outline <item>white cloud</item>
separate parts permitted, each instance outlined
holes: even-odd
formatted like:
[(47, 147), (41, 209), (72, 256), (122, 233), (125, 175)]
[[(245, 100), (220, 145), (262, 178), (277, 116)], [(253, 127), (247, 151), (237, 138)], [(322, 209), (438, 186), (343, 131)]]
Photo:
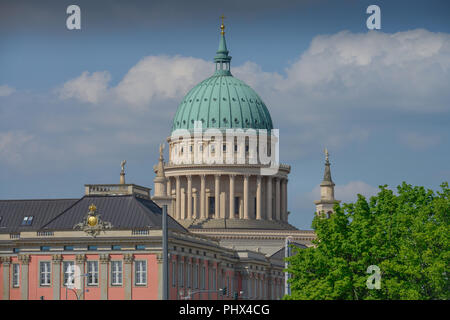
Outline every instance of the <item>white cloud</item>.
[[(360, 111), (371, 111), (388, 120), (393, 109), (401, 115), (416, 111), (423, 113), (448, 110), (449, 91), (446, 87), (450, 81), (450, 35), (419, 30), (391, 34), (373, 32), (357, 34), (348, 32), (314, 38), (309, 48), (293, 63), (287, 67), (284, 74), (265, 71), (251, 60), (239, 66), (232, 65), (232, 73), (253, 87), (266, 103), (273, 118), (275, 127), (280, 128), (281, 154), (283, 162), (291, 163), (322, 146), (338, 149), (368, 142), (373, 136), (376, 141), (374, 130), (382, 130), (372, 119)], [(162, 56), (146, 56), (132, 67), (115, 86), (110, 86), (110, 72), (85, 72), (61, 85), (57, 93), (64, 102), (47, 106), (45, 110), (45, 119), (38, 123), (30, 131), (42, 145), (46, 145), (53, 150), (66, 150), (58, 155), (69, 163), (84, 154), (97, 152), (98, 158), (112, 155), (108, 149), (132, 151), (132, 147), (164, 139), (170, 132), (171, 120), (181, 99), (193, 86), (213, 74), (214, 64), (210, 61), (190, 57)], [(399, 138), (402, 143), (424, 146), (443, 140), (407, 135)], [(93, 104), (97, 107), (80, 112), (74, 107), (77, 101)], [(70, 150), (86, 151), (79, 154)], [(60, 108), (62, 103), (68, 108)], [(362, 116), (354, 118), (359, 112)]]
[(213, 63), (200, 59), (177, 56), (172, 57), (166, 56), (149, 56), (144, 58), (131, 68), (118, 85), (113, 89), (115, 93), (119, 98), (133, 106), (140, 107), (147, 105), (155, 100), (167, 99), (182, 98), (192, 87), (212, 74)]
[(15, 89), (7, 85), (0, 85), (0, 97), (5, 97), (10, 95), (15, 92)]
[(10, 165), (15, 165), (21, 162), (24, 158), (24, 151), (28, 148), (32, 147), (34, 137), (21, 131), (9, 131), (7, 132), (0, 132), (0, 161), (6, 163)]
[[(286, 69), (287, 77), (277, 85), (280, 90), (296, 90), (300, 88), (318, 101), (325, 99), (345, 108), (340, 103), (347, 101), (359, 107), (397, 108), (422, 111), (441, 110), (447, 107), (443, 98), (449, 97), (447, 85), (450, 79), (450, 35), (443, 33), (435, 33), (420, 29), (392, 34), (378, 32), (359, 33), (341, 32), (333, 35), (315, 37), (308, 50), (294, 63)], [(434, 97), (441, 97), (438, 102)]]
[(94, 72), (90, 75), (88, 71), (84, 71), (79, 77), (70, 80), (65, 83), (62, 87), (57, 90), (61, 99), (75, 98), (83, 102), (87, 102), (89, 103), (96, 104), (102, 100), (106, 96), (108, 84), (111, 78), (110, 74), (106, 71), (100, 72)]
[(435, 134), (428, 135), (424, 134), (421, 134), (417, 132), (404, 132), (400, 133), (398, 137), (400, 142), (407, 146), (409, 148), (416, 151), (421, 151), (435, 146), (440, 144), (441, 140), (440, 136)]

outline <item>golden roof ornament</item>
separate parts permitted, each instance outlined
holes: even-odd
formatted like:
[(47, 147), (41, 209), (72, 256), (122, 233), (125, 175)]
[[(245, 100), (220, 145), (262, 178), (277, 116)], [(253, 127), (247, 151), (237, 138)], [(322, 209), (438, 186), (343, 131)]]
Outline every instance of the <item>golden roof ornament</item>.
[(81, 230), (85, 232), (93, 237), (95, 237), (100, 234), (100, 233), (112, 228), (112, 224), (109, 222), (102, 221), (100, 218), (101, 215), (97, 212), (97, 208), (93, 203), (89, 207), (88, 206), (89, 210), (83, 221), (75, 225), (73, 229), (77, 230), (77, 229)]
[(222, 14), (220, 17), (222, 21), (220, 28), (221, 30), (221, 34), (223, 35), (225, 34), (224, 29), (225, 29), (224, 22), (225, 16)]

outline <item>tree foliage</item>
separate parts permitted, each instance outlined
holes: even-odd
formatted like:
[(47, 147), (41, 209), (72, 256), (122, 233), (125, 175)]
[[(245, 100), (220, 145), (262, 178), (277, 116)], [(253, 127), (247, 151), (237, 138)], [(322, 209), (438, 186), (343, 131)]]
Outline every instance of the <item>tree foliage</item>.
[[(380, 186), (380, 192), (368, 201), (359, 194), (357, 202), (334, 206), (335, 213), (329, 218), (315, 216), (313, 223), (317, 238), (314, 242), (314, 247), (296, 250), (296, 254), (288, 259), (290, 264), (288, 270), (291, 275), (291, 295), (285, 299), (449, 299), (449, 285), (448, 272), (450, 256), (449, 244), (450, 230), (449, 224), (450, 208), (450, 190), (447, 182), (441, 185), (441, 191), (434, 192), (423, 187), (413, 186), (404, 183), (397, 187), (397, 195), (385, 186)], [(369, 276), (366, 269), (371, 265), (377, 265), (381, 271), (381, 289), (368, 289), (366, 282)]]

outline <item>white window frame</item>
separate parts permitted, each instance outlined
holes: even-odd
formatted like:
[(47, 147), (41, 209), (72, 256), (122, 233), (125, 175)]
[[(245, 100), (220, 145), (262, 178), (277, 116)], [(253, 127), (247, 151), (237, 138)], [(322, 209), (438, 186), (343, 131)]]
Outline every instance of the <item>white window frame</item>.
[(199, 287), (198, 280), (199, 282), (199, 265), (197, 264), (195, 264), (193, 279), (194, 279), (194, 286), (193, 284), (194, 289), (198, 289)]
[(71, 281), (70, 285), (73, 285), (74, 284), (75, 266), (75, 262), (73, 261), (63, 261), (63, 286), (67, 286), (69, 278), (71, 277), (72, 281)]
[(17, 288), (20, 287), (20, 264), (16, 263), (12, 264), (12, 284), (13, 288)]
[(187, 278), (186, 280), (187, 288), (191, 288), (192, 277), (191, 274), (192, 269), (192, 265), (190, 262), (187, 266), (187, 273), (186, 278)]
[(200, 287), (200, 289), (204, 290), (206, 287), (206, 278), (205, 280), (206, 274), (206, 269), (204, 265), (202, 265), (201, 268)]
[(135, 285), (138, 286), (146, 286), (147, 284), (147, 261), (145, 260), (136, 260), (135, 263)]
[(121, 260), (114, 260), (116, 261), (111, 261), (111, 285), (114, 286), (122, 286), (123, 284), (123, 264)]
[[(51, 284), (51, 265), (50, 261), (40, 261), (39, 264), (39, 282), (40, 286), (50, 286)], [(42, 267), (42, 266), (47, 266), (43, 268)]]
[(172, 263), (172, 287), (176, 287), (176, 264), (174, 260)]
[(217, 281), (217, 275), (216, 268), (213, 268), (212, 271), (212, 289), (215, 290), (216, 290), (217, 286), (216, 279)]
[[(87, 285), (90, 286), (98, 286), (99, 282), (99, 265), (98, 261), (94, 260), (88, 260), (87, 263), (87, 275), (88, 273), (87, 280)], [(89, 266), (95, 266), (93, 269)], [(96, 281), (91, 281), (94, 280)]]
[(178, 265), (178, 285), (179, 287), (183, 287), (184, 285), (184, 263), (182, 262), (181, 261)]

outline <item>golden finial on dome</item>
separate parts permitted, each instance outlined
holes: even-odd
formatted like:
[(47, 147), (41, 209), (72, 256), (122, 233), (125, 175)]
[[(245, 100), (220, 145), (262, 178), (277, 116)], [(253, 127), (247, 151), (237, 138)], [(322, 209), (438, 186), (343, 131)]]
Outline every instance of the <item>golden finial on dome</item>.
[(94, 204), (91, 204), (89, 207), (89, 211), (91, 212), (95, 212), (97, 208), (96, 207)]
[(223, 35), (225, 34), (224, 29), (225, 29), (224, 22), (225, 17), (223, 14), (219, 17), (222, 19), (222, 23), (220, 27), (221, 31), (222, 36)]

